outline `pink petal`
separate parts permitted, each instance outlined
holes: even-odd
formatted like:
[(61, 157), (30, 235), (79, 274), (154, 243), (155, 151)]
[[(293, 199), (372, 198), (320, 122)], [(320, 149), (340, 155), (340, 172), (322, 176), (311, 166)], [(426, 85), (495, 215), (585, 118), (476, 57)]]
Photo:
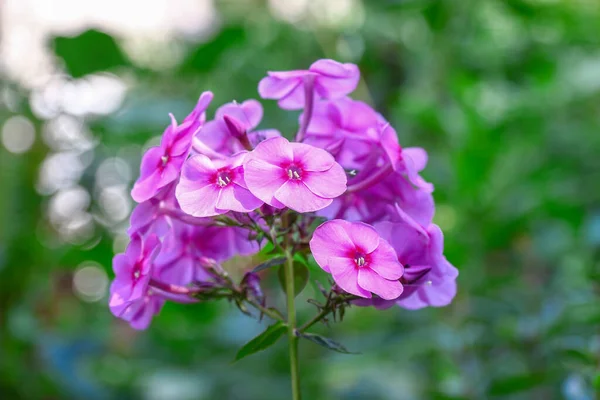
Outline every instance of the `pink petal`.
[(273, 165), (279, 166), (291, 163), (294, 159), (293, 151), (293, 147), (288, 140), (282, 137), (275, 137), (270, 139), (265, 140), (258, 145), (252, 152), (248, 154), (248, 159), (257, 159)]
[(318, 172), (311, 172), (305, 171), (302, 176), (302, 182), (315, 194), (321, 197), (328, 198), (335, 198), (342, 195), (346, 190), (347, 177), (345, 171), (339, 164), (335, 163), (328, 171)]
[(191, 181), (184, 184), (187, 185), (195, 185), (198, 187), (206, 186), (210, 181), (212, 177), (216, 172), (216, 169), (212, 161), (206, 156), (202, 154), (198, 154), (193, 156), (184, 163), (183, 167), (181, 181)]
[(216, 204), (216, 206), (219, 210), (243, 212), (249, 212), (261, 206), (263, 202), (257, 198), (248, 190), (240, 186), (234, 184), (230, 184), (222, 189), (220, 196)]
[(210, 184), (202, 187), (198, 187), (195, 185), (186, 185), (187, 181), (181, 181), (176, 188), (176, 197), (182, 210), (188, 214), (197, 217), (206, 217), (218, 215), (225, 212), (216, 209), (216, 205), (219, 198), (220, 190), (217, 186)]
[(130, 264), (130, 265), (134, 265), (137, 261), (142, 259), (143, 255), (142, 253), (143, 249), (142, 237), (140, 234), (136, 234), (131, 237), (130, 243), (128, 245), (125, 253)]
[(309, 71), (318, 73), (325, 76), (340, 78), (347, 78), (352, 77), (359, 72), (357, 66), (353, 64), (343, 64), (331, 59), (322, 59), (315, 62), (310, 66)]
[(271, 73), (259, 82), (258, 89), (259, 94), (262, 98), (271, 99), (279, 99), (286, 96), (302, 83), (302, 79), (301, 76), (291, 77), (287, 77)]
[(370, 254), (370, 260), (369, 267), (379, 275), (384, 278), (390, 280), (398, 280), (403, 275), (404, 269), (402, 265), (398, 260), (396, 253), (389, 243), (382, 239), (380, 239), (377, 249)]
[(392, 300), (397, 298), (403, 293), (403, 288), (399, 281), (395, 280), (388, 280), (382, 277), (369, 268), (359, 268), (358, 273), (358, 284), (363, 289), (371, 292), (386, 300)]
[(140, 170), (140, 180), (142, 180), (153, 174), (162, 163), (161, 157), (165, 154), (164, 148), (159, 147), (152, 147), (146, 151), (141, 161)]
[(323, 98), (337, 98), (342, 97), (350, 93), (356, 89), (360, 77), (360, 73), (357, 66), (353, 64), (343, 64), (330, 60), (320, 60), (312, 64), (310, 70), (320, 74), (315, 81), (315, 89)]
[(327, 199), (316, 195), (301, 181), (288, 180), (275, 192), (274, 197), (287, 207), (301, 213), (317, 211), (326, 207), (333, 202), (331, 199)]
[(116, 276), (126, 276), (131, 273), (131, 265), (128, 260), (127, 256), (124, 254), (117, 254), (113, 259), (113, 270)]
[(333, 156), (326, 151), (313, 146), (301, 143), (292, 143), (293, 159), (296, 162), (302, 165), (303, 170), (308, 171), (327, 171), (335, 164), (335, 160)]
[(225, 116), (233, 117), (240, 122), (245, 130), (250, 130), (256, 127), (261, 121), (263, 114), (263, 109), (261, 104), (257, 100), (249, 99), (240, 104), (236, 103), (229, 103), (219, 108), (216, 112), (215, 119), (221, 119)]
[(299, 82), (297, 86), (289, 93), (281, 98), (278, 102), (279, 107), (286, 110), (293, 110), (302, 109), (305, 105), (305, 91), (303, 83)]
[(282, 168), (256, 159), (251, 159), (244, 165), (244, 179), (248, 188), (252, 194), (264, 202), (274, 207), (279, 208), (286, 207), (280, 202), (274, 196), (276, 192), (287, 181), (283, 177)]
[(356, 247), (368, 254), (372, 253), (379, 245), (380, 241), (380, 237), (376, 230), (372, 226), (362, 222), (355, 222), (351, 224), (350, 229), (347, 229), (350, 238)]
[(319, 266), (327, 272), (330, 272), (327, 264), (329, 258), (334, 257), (342, 258), (347, 256), (350, 252), (354, 250), (354, 246), (345, 229), (346, 225), (345, 221), (339, 220), (332, 220), (324, 223), (315, 229), (313, 236), (309, 244), (312, 254)]
[(337, 285), (347, 292), (360, 297), (368, 298), (372, 297), (370, 292), (363, 289), (358, 285), (358, 274), (359, 272), (357, 267), (353, 260), (346, 258), (330, 258), (327, 264)]
[(404, 148), (402, 152), (403, 156), (411, 159), (415, 169), (418, 172), (422, 171), (426, 167), (428, 159), (428, 155), (426, 151), (422, 148), (418, 147), (413, 147), (409, 148)]
[(215, 151), (225, 151), (227, 148), (227, 142), (232, 139), (228, 129), (224, 121), (222, 119), (210, 121), (204, 124), (196, 136), (197, 140), (201, 141), (206, 146)]

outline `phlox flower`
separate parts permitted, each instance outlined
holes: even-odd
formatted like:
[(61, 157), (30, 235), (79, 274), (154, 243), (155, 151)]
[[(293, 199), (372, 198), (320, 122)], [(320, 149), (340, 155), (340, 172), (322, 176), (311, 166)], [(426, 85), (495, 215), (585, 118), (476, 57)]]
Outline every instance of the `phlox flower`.
[(229, 211), (248, 212), (260, 207), (263, 203), (249, 191), (244, 180), (244, 171), (242, 165), (247, 153), (243, 152), (229, 158), (213, 160), (204, 155), (200, 154), (191, 157), (183, 166), (181, 178), (176, 189), (176, 196), (182, 210), (186, 213), (195, 217), (208, 217), (223, 214)]
[[(443, 233), (437, 225), (431, 224), (425, 229), (399, 208), (395, 208), (396, 213), (392, 220), (376, 224), (375, 227), (382, 237), (386, 239), (395, 250), (399, 261), (406, 267), (402, 281), (406, 283), (404, 293), (394, 302), (399, 306), (409, 309), (416, 309), (428, 306), (440, 307), (450, 304), (456, 293), (456, 279), (458, 272), (456, 268), (449, 263), (443, 254)], [(379, 307), (386, 307), (384, 303)]]
[(136, 300), (128, 303), (126, 307), (117, 315), (116, 316), (128, 322), (133, 329), (140, 330), (147, 329), (150, 324), (154, 315), (158, 314), (162, 308), (165, 302), (165, 298), (157, 291), (153, 288), (148, 288), (144, 295)]
[(388, 242), (381, 238), (377, 232), (372, 226), (359, 222), (350, 222), (342, 220), (331, 220), (317, 227), (310, 242), (310, 249), (316, 261), (323, 270), (332, 274), (333, 278), (337, 285), (347, 292), (365, 298), (371, 298), (373, 293), (384, 299), (390, 300), (398, 298), (403, 293), (403, 287), (399, 280), (403, 273), (403, 266), (398, 260), (395, 252)]
[(258, 91), (262, 98), (278, 100), (279, 106), (284, 109), (300, 109), (304, 107), (306, 90), (312, 91), (321, 98), (330, 99), (342, 97), (352, 92), (358, 84), (360, 73), (357, 66), (353, 64), (344, 64), (328, 59), (321, 59), (312, 64), (308, 70), (299, 70), (276, 72), (268, 72), (268, 76), (259, 81)]
[(346, 189), (347, 178), (343, 169), (328, 152), (309, 145), (298, 143), (291, 143), (286, 139), (282, 137), (268, 139), (261, 143), (249, 154), (244, 162), (244, 177), (249, 190), (262, 201), (276, 208), (288, 207), (300, 213), (316, 211), (325, 207), (332, 203), (332, 199), (342, 194)]
[(134, 200), (138, 202), (143, 202), (153, 197), (161, 189), (178, 178), (183, 164), (188, 156), (192, 143), (193, 136), (204, 122), (204, 113), (213, 97), (212, 92), (203, 92), (193, 112), (185, 118), (180, 126), (171, 114), (171, 124), (164, 132), (159, 146), (150, 148), (143, 156), (140, 168), (140, 176), (134, 185), (131, 194)]
[(124, 254), (119, 254), (114, 257), (113, 262), (113, 269), (115, 273), (115, 278), (112, 283), (110, 289), (109, 306), (114, 315), (119, 317), (130, 304), (135, 301), (146, 295), (151, 277), (153, 267), (153, 263), (161, 248), (161, 244), (157, 236), (153, 234), (146, 237), (136, 234), (132, 238)]
[(258, 101), (251, 99), (240, 103), (234, 102), (225, 104), (217, 109), (214, 120), (205, 123), (196, 136), (196, 146), (199, 141), (202, 145), (195, 148), (200, 152), (212, 158), (221, 158), (216, 155), (227, 156), (249, 148), (254, 147), (263, 140), (272, 137), (281, 136), (278, 130), (272, 129), (254, 131), (261, 121), (263, 114), (263, 110), (262, 106)]

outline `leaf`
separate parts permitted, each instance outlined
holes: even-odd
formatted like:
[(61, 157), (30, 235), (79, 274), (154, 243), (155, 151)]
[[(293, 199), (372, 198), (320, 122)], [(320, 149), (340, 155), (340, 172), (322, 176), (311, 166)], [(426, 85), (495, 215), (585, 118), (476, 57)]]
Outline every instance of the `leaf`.
[(298, 336), (306, 339), (321, 346), (334, 351), (345, 354), (357, 354), (359, 353), (351, 352), (345, 348), (346, 347), (332, 339), (317, 334), (309, 333), (300, 333), (299, 331)]
[(286, 326), (282, 322), (278, 322), (268, 327), (264, 332), (263, 332), (244, 345), (236, 354), (235, 361), (240, 360), (248, 356), (263, 350), (275, 344), (280, 337), (286, 332)]
[(543, 373), (532, 373), (530, 374), (518, 375), (492, 381), (488, 391), (489, 395), (507, 395), (527, 391), (543, 383), (546, 377)]
[[(293, 265), (294, 279), (294, 292), (296, 296), (304, 289), (308, 281), (309, 277), (309, 272), (306, 266), (302, 263), (294, 261)], [(279, 281), (283, 290), (287, 293), (286, 289), (285, 278), (285, 267), (283, 266), (279, 268), (278, 275)]]
[(277, 257), (262, 263), (255, 267), (252, 272), (256, 273), (257, 272), (273, 267), (284, 264), (287, 258), (283, 257)]

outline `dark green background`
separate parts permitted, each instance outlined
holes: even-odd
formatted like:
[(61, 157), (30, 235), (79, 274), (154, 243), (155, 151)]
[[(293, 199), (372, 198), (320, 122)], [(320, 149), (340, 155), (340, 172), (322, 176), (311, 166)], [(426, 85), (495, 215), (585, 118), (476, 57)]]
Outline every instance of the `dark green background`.
[[(140, 152), (123, 152), (132, 143), (140, 145), (163, 131), (169, 111), (183, 119), (202, 90), (213, 90), (216, 97), (210, 112), (223, 102), (257, 97), (256, 86), (267, 70), (301, 69), (322, 57), (358, 63), (364, 77), (355, 96), (371, 103), (396, 126), (402, 146), (424, 146), (431, 157), (423, 176), (435, 184), (436, 220), (445, 232), (447, 258), (460, 270), (458, 296), (450, 307), (417, 311), (350, 309), (343, 323), (316, 329), (362, 354), (341, 356), (309, 343), (301, 343), (301, 373), (305, 399), (592, 399), (600, 384), (599, 278), (600, 232), (600, 3), (590, 0), (364, 1), (357, 21), (327, 27), (309, 20), (295, 26), (273, 18), (262, 1), (216, 2), (223, 26), (204, 43), (178, 42), (185, 56), (172, 67), (156, 71), (131, 62), (118, 39), (94, 30), (73, 38), (57, 38), (48, 43), (74, 79), (104, 70), (127, 79), (130, 86), (121, 110), (109, 116), (84, 120), (99, 144), (79, 184), (93, 195), (90, 211), (100, 210), (94, 192), (95, 170), (104, 158), (120, 154), (136, 173)], [(202, 399), (279, 400), (289, 397), (288, 366), (284, 340), (265, 352), (232, 364), (237, 348), (264, 328), (226, 303), (185, 306), (168, 304), (146, 332), (136, 333), (109, 313), (105, 300), (83, 303), (72, 291), (72, 274), (82, 262), (94, 260), (112, 276), (113, 235), (98, 223), (93, 238), (81, 245), (61, 243), (45, 216), (50, 199), (35, 192), (41, 164), (51, 151), (39, 138), (45, 121), (36, 118), (29, 106), (28, 91), (5, 79), (0, 84), (16, 96), (18, 108), (11, 111), (0, 102), (0, 122), (19, 113), (34, 121), (38, 141), (28, 153), (19, 156), (0, 148), (0, 399)], [(288, 134), (294, 131), (297, 115), (279, 110), (274, 102), (266, 101), (263, 127), (275, 127)], [(310, 285), (300, 299), (300, 318), (305, 319), (314, 311), (304, 301), (313, 295)], [(276, 284), (268, 291), (274, 303), (284, 301)], [(167, 57), (157, 51), (147, 57)]]

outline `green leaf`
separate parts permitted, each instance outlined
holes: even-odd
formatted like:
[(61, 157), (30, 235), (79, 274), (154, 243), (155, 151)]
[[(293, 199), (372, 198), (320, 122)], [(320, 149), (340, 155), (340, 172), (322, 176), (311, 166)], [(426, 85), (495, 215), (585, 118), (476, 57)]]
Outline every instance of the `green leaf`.
[(263, 332), (248, 342), (240, 349), (236, 355), (235, 360), (236, 361), (240, 360), (248, 356), (263, 350), (275, 344), (280, 337), (286, 332), (286, 326), (282, 322), (278, 322), (268, 327), (264, 332)]
[(253, 269), (253, 272), (257, 272), (273, 267), (281, 265), (286, 262), (286, 258), (284, 257), (277, 257), (262, 263), (257, 266)]
[(317, 334), (309, 333), (298, 333), (298, 336), (306, 339), (321, 346), (334, 351), (345, 354), (357, 354), (359, 353), (351, 352), (345, 348), (346, 347), (332, 339)]
[[(300, 262), (294, 261), (293, 267), (294, 275), (294, 292), (296, 296), (304, 289), (308, 281), (309, 277), (309, 272), (307, 268), (304, 264)], [(278, 275), (279, 281), (283, 290), (287, 293), (286, 289), (285, 280), (285, 267), (283, 266), (279, 268)]]
[(501, 395), (507, 395), (527, 391), (541, 384), (545, 381), (546, 377), (543, 373), (532, 373), (530, 374), (518, 375), (496, 380), (492, 382), (488, 390), (488, 394), (496, 396)]

